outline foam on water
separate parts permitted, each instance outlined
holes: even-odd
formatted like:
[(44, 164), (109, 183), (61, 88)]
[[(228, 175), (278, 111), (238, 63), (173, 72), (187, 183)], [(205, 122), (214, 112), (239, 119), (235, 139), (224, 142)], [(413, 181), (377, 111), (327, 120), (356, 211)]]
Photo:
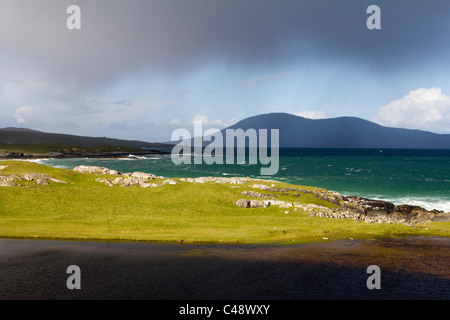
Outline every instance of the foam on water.
[(436, 198), (429, 198), (423, 197), (425, 198), (407, 197), (400, 197), (402, 198), (383, 199), (386, 201), (394, 203), (395, 205), (408, 204), (406, 205), (418, 206), (422, 207), (428, 210), (434, 210), (432, 209), (440, 210), (446, 212), (450, 212), (450, 199)]
[(26, 161), (40, 164), (44, 164), (44, 162), (50, 160), (55, 160), (53, 159), (48, 159), (45, 158), (41, 159), (27, 159), (23, 161)]
[(441, 197), (419, 196), (399, 196), (385, 195), (369, 193), (364, 193), (360, 192), (356, 193), (346, 192), (342, 192), (342, 194), (349, 196), (351, 195), (360, 196), (365, 198), (377, 200), (384, 201), (392, 203), (396, 205), (404, 205), (419, 206), (427, 210), (434, 210), (434, 209), (446, 212), (450, 212), (450, 198)]

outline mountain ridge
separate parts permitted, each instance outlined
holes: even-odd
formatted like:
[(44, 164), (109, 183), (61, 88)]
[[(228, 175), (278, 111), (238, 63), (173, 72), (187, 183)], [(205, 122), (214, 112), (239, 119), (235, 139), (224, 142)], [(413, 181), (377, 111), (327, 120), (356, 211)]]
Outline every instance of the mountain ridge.
[[(411, 129), (387, 127), (361, 118), (350, 116), (322, 119), (310, 119), (287, 113), (274, 112), (248, 117), (220, 131), (225, 139), (227, 129), (257, 129), (279, 129), (279, 147), (334, 148), (381, 148), (414, 149), (450, 149), (450, 134), (441, 134), (415, 129)], [(92, 137), (55, 133), (47, 133), (31, 129), (10, 127), (0, 129), (0, 143), (7, 144), (28, 144), (53, 143), (86, 146), (97, 146), (102, 145), (144, 148), (166, 147), (178, 143), (178, 141), (156, 143), (134, 140), (125, 140), (103, 137)], [(204, 141), (205, 145), (209, 144)]]
[(319, 119), (310, 119), (286, 113), (269, 113), (255, 116), (244, 119), (229, 127), (222, 130), (223, 134), (226, 129), (235, 129), (239, 128), (246, 130), (251, 128), (256, 129), (279, 129), (280, 134), (279, 141), (280, 147), (315, 147), (356, 148), (387, 148), (450, 149), (450, 134), (440, 134), (414, 129), (410, 129), (387, 127), (378, 124), (364, 119), (348, 116), (344, 116), (335, 118)]

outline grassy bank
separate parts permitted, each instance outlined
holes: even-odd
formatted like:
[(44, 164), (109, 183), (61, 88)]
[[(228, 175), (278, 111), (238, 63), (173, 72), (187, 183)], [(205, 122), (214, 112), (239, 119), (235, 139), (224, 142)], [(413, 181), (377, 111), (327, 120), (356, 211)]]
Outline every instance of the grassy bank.
[[(153, 188), (108, 186), (95, 180), (106, 176), (83, 174), (68, 170), (53, 168), (25, 161), (1, 161), (0, 166), (7, 166), (0, 171), (0, 175), (22, 175), (26, 173), (36, 173), (47, 174), (66, 183), (55, 183), (51, 182), (47, 185), (37, 185), (35, 181), (19, 181), (15, 187), (0, 187), (0, 237), (48, 238), (55, 239), (133, 240), (192, 243), (197, 242), (232, 243), (298, 243), (324, 241), (348, 238), (369, 238), (413, 235), (450, 236), (450, 223), (427, 223), (414, 227), (397, 224), (373, 224), (353, 220), (311, 217), (300, 210), (296, 212), (293, 208), (285, 209), (273, 206), (266, 208), (238, 208), (235, 204), (235, 200), (247, 198), (239, 192), (252, 190), (252, 182), (236, 186), (224, 183), (190, 183), (176, 179), (177, 185), (166, 184)], [(296, 196), (291, 192), (286, 192), (279, 200), (318, 204), (322, 206), (331, 207), (336, 205), (306, 193)], [(287, 187), (292, 185), (281, 183), (274, 183), (278, 187)], [(157, 178), (152, 182), (159, 183), (165, 179)]]

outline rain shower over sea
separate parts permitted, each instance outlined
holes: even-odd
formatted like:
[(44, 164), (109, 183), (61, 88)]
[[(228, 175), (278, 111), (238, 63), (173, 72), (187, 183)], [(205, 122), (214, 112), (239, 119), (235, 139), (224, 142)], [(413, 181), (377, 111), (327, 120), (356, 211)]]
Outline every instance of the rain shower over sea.
[(429, 210), (434, 209), (450, 212), (450, 150), (368, 149), (280, 148), (279, 171), (274, 176), (260, 176), (261, 165), (249, 164), (248, 157), (246, 163), (232, 164), (197, 164), (193, 161), (189, 164), (174, 165), (170, 155), (152, 155), (141, 157), (131, 155), (127, 157), (115, 159), (89, 159), (85, 158), (69, 159), (40, 159), (34, 161), (47, 165), (60, 168), (72, 169), (79, 165), (101, 166), (124, 172), (133, 172), (138, 171), (151, 173), (169, 178), (184, 177), (217, 176), (239, 176), (266, 179), (272, 179), (294, 184), (320, 187), (336, 191), (348, 196), (354, 195), (368, 198), (384, 200), (397, 204), (405, 204), (421, 206)]

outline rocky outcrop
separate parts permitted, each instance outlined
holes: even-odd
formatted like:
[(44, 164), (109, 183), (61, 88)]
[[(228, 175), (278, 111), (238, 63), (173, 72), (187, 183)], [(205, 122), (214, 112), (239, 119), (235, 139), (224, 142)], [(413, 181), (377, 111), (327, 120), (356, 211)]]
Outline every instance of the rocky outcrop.
[(30, 173), (28, 174), (20, 175), (16, 174), (12, 175), (0, 175), (0, 186), (17, 186), (19, 185), (15, 182), (26, 181), (32, 181), (36, 182), (37, 185), (49, 185), (49, 182), (58, 183), (65, 183), (67, 182), (57, 179), (53, 178), (52, 176), (47, 174)]
[(206, 183), (210, 182), (219, 183), (242, 184), (246, 183), (249, 181), (254, 180), (250, 178), (236, 177), (228, 178), (230, 177), (197, 177), (199, 178), (194, 178), (192, 179), (188, 178), (182, 181), (185, 181), (195, 183)]
[(262, 207), (266, 208), (270, 206), (278, 206), (282, 208), (287, 208), (292, 207), (295, 205), (293, 203), (284, 201), (276, 200), (270, 199), (272, 200), (255, 200), (245, 199), (241, 199), (236, 201), (236, 205), (239, 207), (248, 208), (257, 208)]
[(254, 191), (244, 191), (240, 193), (246, 196), (253, 197), (262, 198), (279, 197), (280, 195), (269, 194), (256, 192)]
[(159, 186), (158, 185), (154, 183), (150, 183), (145, 179), (141, 179), (130, 177), (118, 177), (111, 181), (107, 179), (103, 178), (97, 178), (96, 181), (104, 183), (108, 186), (110, 187), (115, 186), (127, 187), (132, 186), (139, 186), (143, 188), (155, 187)]
[(146, 180), (150, 179), (154, 179), (157, 177), (153, 174), (140, 172), (135, 172), (131, 174), (131, 178), (132, 177), (140, 179), (146, 179)]
[[(183, 182), (198, 183), (217, 183), (224, 184), (241, 185), (250, 182), (259, 180), (247, 177), (198, 177), (196, 178), (180, 178), (179, 180)], [(271, 182), (275, 182), (277, 181), (270, 180), (266, 180), (264, 181)]]
[(14, 182), (24, 180), (24, 178), (17, 175), (0, 175), (0, 181), (3, 182)]
[(152, 183), (150, 182), (146, 179), (137, 178), (125, 176), (126, 177), (118, 177), (113, 180), (109, 180), (104, 178), (97, 178), (96, 181), (103, 183), (110, 187), (117, 186), (123, 187), (127, 187), (138, 186), (144, 188), (152, 188), (167, 185), (165, 184), (174, 185), (178, 182), (172, 179), (169, 179), (162, 181), (159, 183)]
[[(297, 211), (300, 210), (314, 217), (339, 218), (344, 219), (363, 220), (368, 223), (396, 223), (410, 225), (427, 222), (444, 221), (450, 221), (450, 213), (445, 213), (441, 211), (435, 210), (430, 211), (418, 206), (402, 205), (395, 205), (386, 201), (376, 200), (359, 197), (346, 197), (337, 192), (324, 190), (307, 190), (295, 188), (278, 188), (261, 184), (255, 184), (251, 187), (273, 192), (279, 192), (283, 194), (288, 191), (293, 191), (312, 194), (318, 198), (328, 201), (337, 205), (337, 208), (332, 208), (311, 204), (305, 204), (294, 202), (289, 202), (272, 199), (266, 200), (244, 199), (240, 199), (235, 202), (236, 206), (244, 208), (266, 208), (270, 206), (277, 206), (281, 208), (293, 208)], [(245, 191), (240, 193), (250, 197), (264, 198), (278, 196), (275, 194), (262, 194), (258, 192), (250, 191)]]
[(49, 184), (46, 180), (40, 179), (36, 179), (36, 184), (41, 185), (49, 185)]
[[(318, 198), (322, 199), (335, 204), (339, 204), (343, 200), (343, 196), (339, 193), (334, 191), (330, 191), (328, 190), (324, 191), (319, 189), (315, 190), (310, 190), (299, 188), (276, 188), (273, 184), (270, 186), (263, 184), (254, 184), (251, 188), (256, 188), (267, 191), (274, 192), (281, 192), (281, 194), (286, 194), (286, 192), (293, 191), (303, 193), (312, 194)], [(300, 196), (300, 193), (294, 193), (295, 196)]]
[(344, 197), (345, 201), (342, 206), (355, 211), (357, 211), (364, 215), (366, 222), (376, 222), (412, 224), (434, 221), (450, 221), (450, 213), (444, 213), (443, 211), (435, 210), (427, 210), (419, 206), (403, 205), (395, 205), (386, 201), (376, 200), (352, 196), (354, 197)]
[(79, 172), (85, 174), (95, 174), (102, 175), (100, 174), (107, 175), (120, 175), (121, 173), (115, 170), (112, 170), (104, 167), (92, 166), (87, 166), (81, 165), (74, 168), (73, 171)]
[[(113, 186), (117, 185), (122, 186), (134, 186), (138, 185), (142, 187), (152, 187), (168, 185), (176, 185), (178, 182), (173, 179), (167, 179), (157, 183), (148, 183), (149, 181), (157, 178), (163, 179), (165, 178), (149, 173), (138, 172), (130, 173), (123, 173), (103, 167), (89, 166), (76, 166), (73, 170), (84, 174), (107, 175), (115, 175), (120, 176), (113, 180), (105, 178), (97, 178), (96, 181), (102, 182), (109, 186)], [(198, 183), (202, 184), (207, 183), (216, 183), (237, 185), (246, 183), (250, 181), (256, 181), (255, 179), (244, 177), (200, 177), (196, 178), (180, 178), (179, 181), (181, 182)]]
[(26, 174), (22, 177), (26, 180), (29, 181), (37, 180), (41, 180), (46, 182), (51, 181), (49, 182), (61, 183), (65, 183), (67, 182), (57, 179), (53, 178), (51, 175), (34, 173), (29, 173), (31, 174)]
[(148, 181), (158, 178), (156, 175), (150, 173), (138, 172), (128, 173), (124, 173), (114, 170), (109, 169), (104, 167), (92, 166), (87, 166), (81, 165), (74, 168), (73, 170), (80, 173), (86, 174), (101, 175), (114, 176), (114, 179), (102, 178), (97, 178), (96, 181), (103, 183), (110, 187), (116, 186), (125, 187), (139, 186), (143, 188), (156, 187), (160, 185), (171, 184), (176, 184), (177, 182), (173, 180), (166, 180), (159, 184), (155, 183), (151, 183)]
[[(295, 212), (301, 211), (315, 217), (361, 220), (370, 223), (400, 223), (409, 225), (433, 221), (450, 221), (450, 214), (435, 210), (429, 211), (421, 207), (405, 205), (395, 205), (385, 201), (356, 197), (347, 197), (337, 192), (316, 188), (307, 189), (295, 187), (282, 188), (276, 187), (277, 180), (261, 180), (244, 177), (199, 177), (197, 178), (180, 178), (179, 182), (198, 183), (212, 183), (231, 184), (233, 188), (241, 188), (242, 184), (254, 183), (249, 187), (272, 193), (266, 193), (250, 190), (239, 192), (244, 196), (257, 199), (240, 199), (235, 202), (237, 207), (248, 208), (264, 208), (275, 206), (286, 209), (292, 208)], [(77, 166), (74, 171), (90, 174), (115, 176), (112, 178), (104, 177), (95, 179), (111, 187), (116, 186), (126, 187), (131, 186), (138, 186), (144, 188), (152, 188), (167, 185), (174, 185), (178, 183), (175, 179), (170, 179), (150, 181), (157, 178), (164, 179), (153, 174), (140, 172), (128, 173), (123, 173), (103, 167), (87, 166)], [(314, 204), (306, 204), (279, 200), (274, 198), (289, 194), (298, 198), (305, 194), (310, 194), (315, 197), (335, 204), (334, 209)], [(8, 180), (0, 180), (5, 183), (15, 182), (13, 177)], [(40, 178), (35, 175), (30, 178)], [(50, 179), (44, 179), (47, 183)], [(284, 212), (289, 214), (289, 210)]]
[(0, 181), (0, 187), (11, 187), (16, 186), (16, 184), (12, 182), (6, 181)]
[(163, 181), (162, 181), (161, 185), (165, 185), (167, 184), (172, 185), (176, 185), (177, 183), (178, 182), (172, 179), (168, 179)]

